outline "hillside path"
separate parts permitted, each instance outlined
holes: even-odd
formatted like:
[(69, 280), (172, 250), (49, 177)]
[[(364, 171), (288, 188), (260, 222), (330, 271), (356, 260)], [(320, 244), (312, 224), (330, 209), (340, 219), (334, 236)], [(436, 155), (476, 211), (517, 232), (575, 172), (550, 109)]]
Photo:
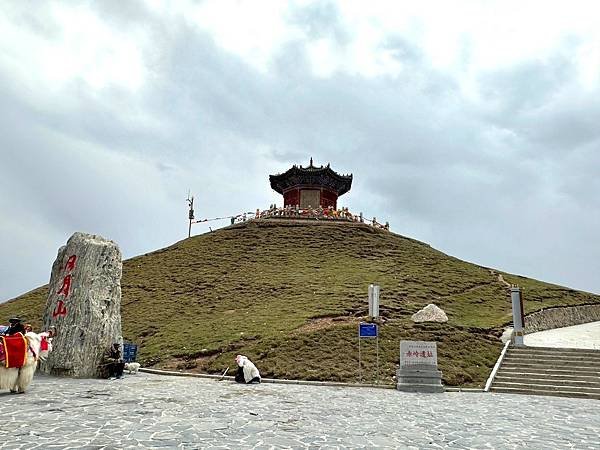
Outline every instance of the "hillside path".
[(597, 400), (485, 393), (412, 394), (388, 389), (330, 387), (279, 384), (239, 385), (228, 381), (162, 376), (141, 373), (113, 381), (103, 380), (61, 379), (37, 375), (28, 393), (21, 395), (0, 394), (0, 413), (4, 419), (0, 431), (0, 449), (25, 449), (206, 448), (266, 449), (271, 448), (490, 448), (600, 448), (600, 417)]

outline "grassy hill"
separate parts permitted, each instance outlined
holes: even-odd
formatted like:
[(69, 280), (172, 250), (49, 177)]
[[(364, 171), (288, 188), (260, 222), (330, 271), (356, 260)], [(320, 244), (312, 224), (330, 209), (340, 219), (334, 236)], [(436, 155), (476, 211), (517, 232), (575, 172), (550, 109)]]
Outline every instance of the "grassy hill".
[[(122, 280), (122, 319), (125, 340), (140, 344), (138, 360), (147, 366), (215, 373), (233, 366), (236, 353), (247, 354), (266, 377), (320, 380), (358, 381), (357, 323), (368, 315), (367, 288), (369, 283), (381, 284), (380, 381), (392, 384), (399, 356), (399, 340), (437, 340), (439, 363), (447, 385), (483, 385), (501, 349), (500, 335), (504, 326), (511, 322), (510, 300), (505, 281), (524, 287), (527, 313), (549, 306), (600, 303), (599, 296), (496, 271), (459, 260), (444, 254), (423, 243), (363, 224), (265, 220), (247, 222), (181, 241), (169, 247), (125, 261)], [(0, 318), (20, 313), (39, 326), (48, 287), (42, 287), (0, 305)], [(413, 324), (409, 316), (430, 303), (435, 303), (447, 313), (449, 320), (447, 324)], [(371, 341), (362, 343), (364, 381), (372, 382), (375, 375), (375, 344)]]

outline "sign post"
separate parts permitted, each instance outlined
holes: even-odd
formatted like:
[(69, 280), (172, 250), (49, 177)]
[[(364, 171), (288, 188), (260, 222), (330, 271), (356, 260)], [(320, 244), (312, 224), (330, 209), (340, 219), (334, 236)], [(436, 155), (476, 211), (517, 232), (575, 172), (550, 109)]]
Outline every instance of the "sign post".
[(364, 339), (376, 339), (376, 382), (378, 385), (379, 375), (379, 368), (378, 345), (378, 325), (374, 323), (370, 323), (360, 322), (358, 326), (359, 355), (359, 382), (362, 382), (361, 340)]

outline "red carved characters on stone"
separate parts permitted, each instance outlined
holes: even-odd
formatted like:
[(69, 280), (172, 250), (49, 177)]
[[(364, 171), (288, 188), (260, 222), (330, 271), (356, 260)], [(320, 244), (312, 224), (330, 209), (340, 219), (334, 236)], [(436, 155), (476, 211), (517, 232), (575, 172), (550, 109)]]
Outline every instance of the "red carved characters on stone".
[(52, 314), (53, 319), (56, 319), (58, 317), (63, 317), (67, 315), (67, 309), (65, 305), (65, 302), (69, 295), (72, 281), (72, 275), (69, 273), (75, 268), (77, 256), (72, 254), (68, 259), (65, 268), (65, 275), (62, 282), (61, 288), (57, 291), (57, 295), (62, 295), (65, 297), (65, 301), (59, 299), (55, 308)]
[(67, 298), (70, 292), (71, 280), (72, 278), (70, 274), (64, 277), (63, 281), (62, 286), (58, 292), (57, 291), (57, 295), (63, 295)]
[(406, 356), (411, 357), (430, 358), (434, 357), (433, 356), (433, 352), (429, 351), (412, 351), (410, 350), (406, 352)]
[(52, 318), (55, 319), (60, 316), (62, 317), (66, 316), (67, 312), (65, 305), (63, 301), (64, 300), (58, 300), (57, 305), (55, 309), (52, 314)]
[(77, 255), (71, 255), (68, 260), (66, 264), (65, 269), (67, 272), (71, 272), (75, 267), (77, 257), (75, 256)]

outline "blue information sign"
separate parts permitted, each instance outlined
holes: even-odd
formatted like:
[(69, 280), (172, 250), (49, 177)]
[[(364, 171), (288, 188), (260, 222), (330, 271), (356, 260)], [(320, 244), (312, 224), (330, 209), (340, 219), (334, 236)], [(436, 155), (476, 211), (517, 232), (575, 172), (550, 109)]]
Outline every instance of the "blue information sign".
[(359, 323), (359, 338), (376, 338), (378, 335), (378, 329), (377, 324), (371, 323), (361, 323), (363, 322)]
[(126, 362), (134, 362), (136, 358), (138, 346), (135, 344), (128, 343), (124, 343), (123, 346), (123, 361)]

